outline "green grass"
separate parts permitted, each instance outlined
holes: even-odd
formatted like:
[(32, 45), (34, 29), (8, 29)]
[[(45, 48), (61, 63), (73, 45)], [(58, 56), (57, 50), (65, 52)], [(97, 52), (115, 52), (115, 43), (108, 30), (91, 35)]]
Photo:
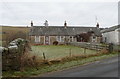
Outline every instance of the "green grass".
[(25, 77), (30, 76), (35, 76), (45, 73), (49, 72), (56, 71), (68, 68), (75, 66), (77, 66), (87, 63), (102, 59), (108, 58), (111, 57), (116, 56), (119, 54), (117, 53), (113, 53), (109, 54), (106, 54), (98, 56), (86, 58), (87, 59), (80, 59), (69, 61), (56, 64), (42, 66), (38, 68), (39, 70), (34, 69), (36, 68), (29, 68), (27, 67), (24, 72), (16, 71), (15, 72), (11, 71), (7, 72), (3, 72), (3, 76), (6, 77), (4, 76), (8, 77), (23, 76)]
[[(32, 46), (32, 51), (33, 49), (32, 54), (36, 55), (40, 57), (43, 57), (43, 51), (45, 54), (47, 59), (57, 59), (65, 57), (70, 55), (70, 48), (71, 50), (71, 54), (73, 55), (77, 55), (84, 54), (84, 49), (79, 47), (67, 45), (57, 45), (59, 46), (49, 45), (50, 46), (46, 45), (44, 46)], [(93, 50), (89, 50), (87, 49), (85, 54), (93, 54), (97, 52)]]

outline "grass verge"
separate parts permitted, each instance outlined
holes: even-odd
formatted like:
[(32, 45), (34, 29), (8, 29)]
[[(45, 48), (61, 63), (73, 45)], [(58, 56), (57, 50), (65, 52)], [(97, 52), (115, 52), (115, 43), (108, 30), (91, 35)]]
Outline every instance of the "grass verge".
[(56, 71), (68, 68), (81, 65), (92, 62), (98, 60), (107, 58), (111, 57), (116, 56), (119, 54), (117, 53), (113, 53), (109, 54), (103, 54), (99, 56), (95, 56), (81, 59), (82, 58), (78, 59), (80, 58), (74, 60), (66, 61), (63, 62), (50, 65), (43, 65), (37, 68), (39, 69), (37, 71), (36, 68), (32, 68), (28, 67), (25, 68), (25, 71), (22, 72), (18, 71), (11, 71), (3, 72), (3, 77), (22, 77), (35, 76), (49, 72)]

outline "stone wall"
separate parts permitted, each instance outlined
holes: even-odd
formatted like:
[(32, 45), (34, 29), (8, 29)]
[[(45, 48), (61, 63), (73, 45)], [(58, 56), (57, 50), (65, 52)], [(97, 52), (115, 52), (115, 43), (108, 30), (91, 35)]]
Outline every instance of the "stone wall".
[(23, 57), (24, 53), (28, 52), (25, 50), (28, 50), (28, 47), (30, 50), (30, 47), (28, 43), (29, 42), (23, 39), (19, 38), (17, 39), (13, 40), (15, 41), (10, 42), (9, 46), (7, 48), (3, 47), (2, 50), (2, 68), (3, 72), (5, 70), (21, 70), (22, 66), (22, 55)]

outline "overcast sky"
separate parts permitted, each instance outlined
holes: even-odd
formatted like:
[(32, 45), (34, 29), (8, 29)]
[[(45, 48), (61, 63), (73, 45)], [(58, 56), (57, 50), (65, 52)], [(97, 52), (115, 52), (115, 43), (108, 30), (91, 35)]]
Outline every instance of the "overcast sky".
[(97, 18), (98, 23), (99, 21), (100, 27), (110, 27), (118, 24), (118, 2), (73, 2), (75, 1), (69, 2), (36, 2), (33, 0), (35, 2), (5, 2), (1, 1), (0, 4), (0, 25), (13, 25), (22, 26), (20, 25), (26, 26), (30, 26), (30, 21), (32, 20), (34, 23), (34, 25), (41, 26), (42, 26), (45, 20), (48, 20), (49, 24), (49, 26), (63, 26), (65, 19), (67, 22), (69, 27), (70, 26), (95, 26), (96, 24), (96, 16)]

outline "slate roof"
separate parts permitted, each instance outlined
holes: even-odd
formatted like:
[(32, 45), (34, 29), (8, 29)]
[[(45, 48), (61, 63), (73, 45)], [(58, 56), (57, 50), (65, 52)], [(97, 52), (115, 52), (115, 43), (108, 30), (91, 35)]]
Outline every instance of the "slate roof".
[(119, 30), (120, 29), (120, 25), (116, 25), (118, 26), (114, 26), (103, 30), (100, 32), (104, 33), (116, 30), (117, 28)]
[(35, 36), (33, 35), (37, 36), (38, 35), (43, 36), (47, 35), (45, 36), (73, 36), (81, 33), (85, 33), (89, 31), (94, 31), (95, 35), (100, 36), (101, 36), (100, 29), (96, 27), (72, 27), (74, 26), (70, 27), (72, 26), (67, 26), (67, 28), (66, 28), (63, 26), (32, 26), (31, 28), (30, 35)]

